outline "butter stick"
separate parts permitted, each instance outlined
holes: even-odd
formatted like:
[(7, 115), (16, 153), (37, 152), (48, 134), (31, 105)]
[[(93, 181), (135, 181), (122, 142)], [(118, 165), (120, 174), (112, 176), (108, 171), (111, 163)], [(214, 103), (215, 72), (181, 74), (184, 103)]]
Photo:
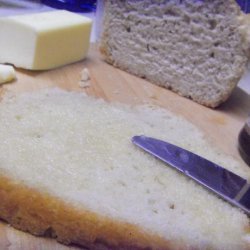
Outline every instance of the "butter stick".
[(59, 11), (55, 11), (7, 17), (0, 18), (0, 63), (9, 63), (13, 64), (17, 67), (34, 70), (43, 70), (50, 69), (78, 61), (86, 57), (89, 47), (92, 20), (77, 14), (62, 10)]

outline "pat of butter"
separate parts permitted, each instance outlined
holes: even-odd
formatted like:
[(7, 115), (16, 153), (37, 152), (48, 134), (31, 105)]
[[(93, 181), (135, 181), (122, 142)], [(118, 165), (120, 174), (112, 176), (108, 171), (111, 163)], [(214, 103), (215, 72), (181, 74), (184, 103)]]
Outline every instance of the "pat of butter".
[(51, 69), (74, 62), (81, 60), (86, 56), (89, 48), (91, 27), (92, 23), (91, 19), (82, 16), (77, 14), (62, 10), (58, 11), (54, 11), (39, 13), (24, 15), (5, 17), (0, 18), (0, 63), (9, 63), (13, 64), (17, 67), (35, 70)]
[(9, 82), (15, 79), (16, 78), (15, 71), (13, 67), (9, 65), (0, 65), (0, 84), (7, 82)]

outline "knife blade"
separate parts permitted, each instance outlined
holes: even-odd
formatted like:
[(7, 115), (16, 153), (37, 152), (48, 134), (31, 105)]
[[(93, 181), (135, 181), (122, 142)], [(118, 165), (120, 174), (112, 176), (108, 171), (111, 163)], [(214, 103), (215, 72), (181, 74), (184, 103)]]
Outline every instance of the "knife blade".
[(134, 136), (131, 141), (137, 146), (164, 162), (168, 165), (176, 169), (211, 191), (212, 191), (220, 197), (232, 204), (240, 208), (250, 217), (250, 184), (247, 180), (224, 168), (206, 159), (187, 150), (167, 142), (153, 138), (144, 136)]

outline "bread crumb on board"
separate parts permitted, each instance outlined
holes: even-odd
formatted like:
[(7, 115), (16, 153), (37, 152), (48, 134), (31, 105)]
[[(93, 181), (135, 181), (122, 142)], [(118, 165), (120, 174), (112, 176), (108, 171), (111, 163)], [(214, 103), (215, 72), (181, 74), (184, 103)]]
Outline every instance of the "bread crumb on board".
[(16, 76), (14, 67), (10, 65), (6, 65), (0, 64), (0, 84), (3, 84), (8, 82), (8, 83), (17, 78), (16, 77)]
[(84, 68), (81, 72), (81, 78), (78, 84), (79, 84), (79, 87), (83, 88), (90, 87), (91, 84), (90, 79), (90, 73), (88, 69), (86, 68)]

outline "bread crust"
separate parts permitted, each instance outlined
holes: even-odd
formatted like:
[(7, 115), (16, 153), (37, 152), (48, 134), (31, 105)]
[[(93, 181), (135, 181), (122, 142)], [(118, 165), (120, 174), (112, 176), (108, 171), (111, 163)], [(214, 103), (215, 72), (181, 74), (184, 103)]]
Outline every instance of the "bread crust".
[(167, 241), (156, 235), (151, 234), (134, 225), (124, 222), (111, 219), (87, 210), (74, 207), (61, 200), (50, 195), (25, 186), (8, 178), (0, 176), (0, 217), (14, 227), (37, 236), (45, 236), (55, 238), (59, 242), (65, 244), (76, 244), (91, 249), (99, 250), (110, 249), (127, 249), (131, 250), (150, 249), (157, 249), (162, 250), (173, 249), (182, 249), (182, 247)]

